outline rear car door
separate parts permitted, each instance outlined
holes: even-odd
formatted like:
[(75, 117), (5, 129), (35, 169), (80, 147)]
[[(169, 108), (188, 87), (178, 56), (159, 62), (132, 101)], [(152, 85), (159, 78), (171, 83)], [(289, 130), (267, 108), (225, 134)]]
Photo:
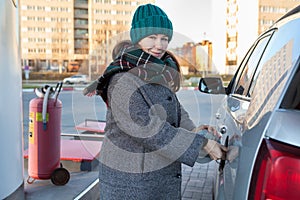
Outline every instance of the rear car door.
[(300, 37), (299, 33), (300, 29), (300, 19), (298, 13), (298, 17), (294, 16), (289, 19), (283, 20), (278, 24), (259, 65), (258, 70), (252, 82), (250, 89), (252, 99), (245, 117), (245, 131), (243, 134), (243, 146), (241, 149), (239, 159), (239, 168), (237, 175), (234, 199), (299, 199), (299, 179), (294, 177), (299, 177), (299, 149), (300, 145), (299, 134), (299, 113), (296, 107), (299, 102), (297, 88), (299, 84), (299, 74), (298, 76), (300, 57)]

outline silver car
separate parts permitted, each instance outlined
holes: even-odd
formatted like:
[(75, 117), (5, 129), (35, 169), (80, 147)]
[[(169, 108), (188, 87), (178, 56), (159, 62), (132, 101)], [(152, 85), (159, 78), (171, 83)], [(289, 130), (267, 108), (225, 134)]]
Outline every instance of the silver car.
[(204, 93), (210, 93), (212, 99), (224, 95), (224, 98), (213, 121), (222, 135), (221, 143), (228, 146), (229, 150), (226, 154), (227, 160), (222, 160), (218, 169), (218, 175), (216, 179), (214, 194), (215, 199), (241, 200), (248, 199), (300, 199), (300, 66), (300, 5), (278, 20), (270, 29), (261, 34), (248, 51), (228, 86), (224, 87), (220, 78), (204, 78), (200, 80), (199, 90)]
[(70, 77), (65, 78), (63, 79), (63, 83), (68, 84), (86, 84), (87, 82), (87, 75), (82, 75), (78, 74), (80, 75), (74, 75)]

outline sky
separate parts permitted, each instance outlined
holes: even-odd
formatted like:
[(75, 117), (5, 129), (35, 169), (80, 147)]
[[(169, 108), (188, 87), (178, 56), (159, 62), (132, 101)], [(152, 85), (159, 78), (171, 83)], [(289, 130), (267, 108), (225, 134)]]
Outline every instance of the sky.
[(164, 10), (172, 22), (174, 31), (186, 37), (195, 42), (199, 42), (209, 36), (211, 28), (211, 9), (212, 3), (211, 5), (211, 0), (156, 0), (155, 4)]
[(224, 0), (156, 0), (155, 4), (164, 10), (172, 22), (173, 26), (174, 32), (176, 39), (172, 39), (169, 45), (169, 49), (180, 47), (184, 44), (189, 41), (196, 43), (202, 42), (204, 40), (208, 40), (212, 42), (213, 46), (213, 53), (212, 57), (213, 61), (213, 65), (219, 72), (224, 71), (225, 61), (225, 33), (225, 25), (224, 20), (226, 9), (224, 9), (226, 1)]
[[(181, 34), (187, 38), (172, 39), (170, 43), (169, 48), (179, 47), (183, 44), (187, 42), (186, 39), (195, 43), (201, 42), (204, 40), (208, 40), (212, 42), (213, 53), (212, 56), (214, 65), (222, 74), (225, 70), (226, 54), (226, 12), (227, 0), (156, 0), (155, 4), (164, 10), (172, 22), (174, 31), (174, 34)], [(250, 0), (252, 1), (241, 1), (239, 4), (239, 22), (238, 26), (239, 32), (239, 41), (236, 51), (238, 59), (242, 59), (244, 55), (257, 36), (257, 25), (258, 19), (254, 18), (258, 16), (257, 9), (257, 1)], [(251, 17), (249, 17), (249, 13), (251, 13)]]

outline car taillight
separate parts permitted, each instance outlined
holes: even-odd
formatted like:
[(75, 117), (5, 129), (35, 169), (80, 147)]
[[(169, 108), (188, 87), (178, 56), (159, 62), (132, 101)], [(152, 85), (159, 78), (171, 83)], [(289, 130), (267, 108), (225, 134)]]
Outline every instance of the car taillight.
[(300, 198), (300, 148), (298, 147), (292, 146), (272, 140), (264, 139), (264, 140), (260, 149), (257, 157), (258, 157), (254, 167), (254, 171), (252, 176), (249, 194), (249, 199), (253, 199), (258, 200), (264, 199), (281, 200), (286, 199), (291, 200)]

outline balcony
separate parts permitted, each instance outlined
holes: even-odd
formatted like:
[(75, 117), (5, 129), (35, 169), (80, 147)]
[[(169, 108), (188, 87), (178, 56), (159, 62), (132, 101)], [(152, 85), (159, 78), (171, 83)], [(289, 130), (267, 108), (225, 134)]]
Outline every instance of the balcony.
[(88, 14), (76, 13), (74, 15), (75, 20), (76, 19), (88, 19)]
[(88, 44), (85, 44), (75, 43), (74, 45), (75, 49), (88, 49), (88, 47), (89, 49)]
[(88, 24), (76, 24), (75, 22), (74, 27), (76, 29), (88, 29)]
[(87, 3), (83, 2), (79, 1), (81, 2), (75, 2), (74, 7), (75, 8), (88, 9), (88, 3), (86, 2)]
[(75, 49), (75, 54), (88, 54), (89, 52), (89, 50), (87, 49)]
[(74, 37), (76, 39), (88, 39), (88, 34), (86, 33), (84, 34), (75, 34)]

